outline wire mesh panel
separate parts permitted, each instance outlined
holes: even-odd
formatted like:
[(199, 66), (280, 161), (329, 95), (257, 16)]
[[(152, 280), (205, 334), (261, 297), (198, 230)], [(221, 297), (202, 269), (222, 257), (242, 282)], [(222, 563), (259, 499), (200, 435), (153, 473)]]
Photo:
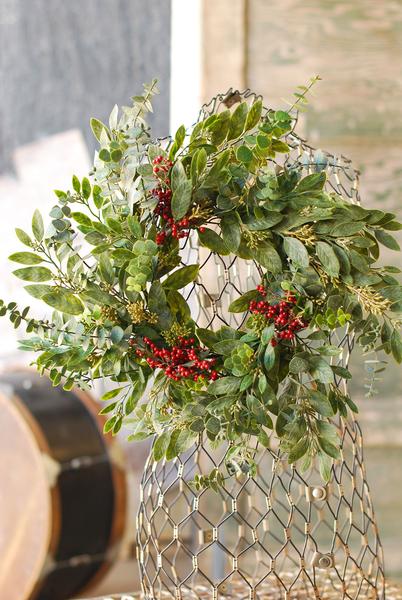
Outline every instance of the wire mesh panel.
[[(147, 599), (177, 598), (211, 599), (223, 597), (266, 600), (318, 599), (381, 600), (385, 598), (382, 550), (365, 473), (361, 431), (357, 421), (340, 419), (336, 422), (341, 438), (341, 458), (334, 463), (329, 484), (324, 484), (314, 461), (308, 472), (303, 474), (284, 460), (278, 448), (264, 449), (255, 444), (254, 455), (257, 466), (257, 473), (228, 477), (217, 492), (209, 488), (197, 492), (191, 484), (196, 473), (208, 473), (216, 467), (225, 470), (225, 446), (213, 450), (203, 437), (185, 454), (169, 462), (148, 460), (143, 474), (138, 522), (139, 561), (144, 594)], [(198, 260), (201, 266), (198, 280), (187, 290), (187, 298), (198, 326), (217, 329), (224, 324), (241, 328), (246, 316), (227, 312), (230, 302), (260, 282), (261, 274), (257, 265), (234, 256), (221, 256), (198, 247), (191, 237), (183, 250), (183, 263)], [(358, 203), (358, 175), (349, 160), (313, 149), (292, 132), (287, 140), (291, 150), (282, 163), (288, 168), (296, 168), (304, 174), (325, 170), (327, 174), (327, 190), (336, 192), (353, 202)], [(256, 98), (249, 90), (242, 93), (230, 91), (226, 94), (218, 96), (201, 110), (201, 118), (241, 100)], [(344, 329), (331, 342), (342, 348), (341, 358), (332, 359), (346, 367), (353, 347), (353, 337)]]

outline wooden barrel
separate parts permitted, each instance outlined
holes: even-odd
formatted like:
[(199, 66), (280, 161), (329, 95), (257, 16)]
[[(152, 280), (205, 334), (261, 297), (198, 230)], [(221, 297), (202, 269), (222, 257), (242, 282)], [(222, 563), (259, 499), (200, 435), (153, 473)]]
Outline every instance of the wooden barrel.
[(124, 529), (126, 494), (124, 473), (112, 458), (110, 445), (102, 434), (102, 420), (98, 416), (98, 407), (88, 394), (76, 390), (69, 392), (53, 387), (47, 379), (33, 372), (20, 370), (0, 374), (0, 597), (6, 600), (61, 600), (73, 597), (96, 580), (111, 563)]

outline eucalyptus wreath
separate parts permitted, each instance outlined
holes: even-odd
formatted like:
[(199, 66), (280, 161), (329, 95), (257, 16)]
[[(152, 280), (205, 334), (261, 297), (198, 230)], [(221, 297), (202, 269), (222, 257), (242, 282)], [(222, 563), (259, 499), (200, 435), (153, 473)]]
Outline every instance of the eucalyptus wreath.
[[(397, 313), (402, 309), (401, 287), (394, 277), (396, 266), (377, 266), (380, 245), (399, 251), (399, 246), (391, 233), (402, 228), (392, 213), (368, 209), (326, 190), (326, 175), (322, 170), (302, 177), (300, 169), (278, 168), (274, 157), (290, 152), (286, 139), (296, 123), (295, 111), (306, 102), (306, 95), (314, 81), (300, 91), (290, 110), (265, 109), (259, 97), (205, 117), (189, 130), (182, 125), (170, 141), (155, 141), (145, 119), (157, 90), (155, 80), (127, 107), (113, 109), (108, 125), (92, 118), (91, 126), (100, 146), (89, 178), (72, 178), (72, 191), (56, 191), (57, 202), (50, 212), (50, 222), (46, 231), (39, 211), (34, 211), (31, 235), (17, 228), (18, 239), (30, 250), (13, 253), (10, 260), (23, 265), (13, 273), (26, 283), (27, 292), (55, 309), (50, 321), (32, 318), (28, 307), (21, 311), (15, 303), (0, 302), (0, 315), (8, 315), (15, 327), (24, 325), (30, 336), (20, 342), (21, 349), (39, 353), (34, 364), (57, 385), (89, 387), (95, 379), (110, 378), (116, 385), (104, 395), (105, 432), (117, 433), (125, 420), (131, 429), (129, 439), (140, 440), (154, 435), (153, 458), (170, 460), (190, 447), (201, 434), (214, 443), (227, 443), (226, 463), (229, 473), (254, 471), (252, 439), (269, 448), (274, 440), (290, 463), (298, 462), (306, 470), (317, 456), (323, 477), (328, 479), (333, 458), (339, 458), (340, 444), (334, 418), (358, 409), (338, 381), (350, 379), (351, 373), (336, 360), (341, 350), (330, 342), (335, 330), (349, 331), (364, 348), (380, 349), (402, 362), (402, 344)], [(261, 274), (261, 283), (233, 301), (229, 311), (247, 314), (240, 329), (225, 326), (215, 331), (196, 327), (183, 290), (197, 279), (200, 265), (182, 263), (182, 249), (191, 235), (212, 252), (254, 261)], [(217, 471), (195, 479), (196, 486), (219, 486), (226, 474)]]

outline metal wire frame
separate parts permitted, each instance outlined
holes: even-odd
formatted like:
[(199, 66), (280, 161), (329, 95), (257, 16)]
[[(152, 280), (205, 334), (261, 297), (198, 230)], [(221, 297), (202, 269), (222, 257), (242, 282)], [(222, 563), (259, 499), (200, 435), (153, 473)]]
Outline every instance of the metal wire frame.
[[(256, 476), (229, 477), (218, 493), (208, 489), (196, 493), (189, 483), (196, 473), (207, 473), (216, 467), (224, 470), (225, 446), (214, 450), (202, 437), (188, 452), (172, 461), (156, 463), (149, 457), (141, 483), (141, 500), (137, 519), (139, 560), (143, 592), (147, 600), (167, 598), (215, 599), (226, 596), (239, 599), (294, 600), (298, 599), (335, 600), (385, 599), (383, 555), (364, 465), (362, 434), (359, 424), (352, 418), (335, 422), (341, 436), (341, 458), (334, 463), (329, 484), (323, 485), (316, 463), (304, 474), (283, 459), (278, 448), (262, 449), (256, 443), (254, 454), (258, 467)], [(186, 292), (194, 317), (200, 326), (215, 329), (224, 324), (237, 328), (243, 325), (245, 316), (228, 313), (228, 305), (234, 299), (260, 282), (261, 273), (257, 264), (232, 256), (220, 256), (198, 247), (194, 238), (190, 238), (184, 250), (183, 262), (201, 262), (200, 277)], [(292, 151), (283, 159), (282, 167), (299, 169), (304, 175), (324, 168), (328, 176), (327, 189), (358, 203), (358, 174), (348, 159), (316, 151), (292, 131), (286, 139)], [(200, 119), (236, 101), (256, 99), (250, 89), (243, 92), (231, 91), (219, 95), (201, 109)], [(337, 363), (347, 366), (353, 346), (353, 337), (346, 330), (336, 333), (332, 341), (343, 349)]]

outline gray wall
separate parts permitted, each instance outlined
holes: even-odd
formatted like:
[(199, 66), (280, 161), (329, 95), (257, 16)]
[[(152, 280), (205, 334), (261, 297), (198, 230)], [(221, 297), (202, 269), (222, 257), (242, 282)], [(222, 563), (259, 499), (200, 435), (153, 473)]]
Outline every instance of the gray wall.
[(161, 95), (157, 97), (152, 122), (158, 135), (167, 134), (169, 113), (170, 50), (170, 0), (0, 0), (0, 172), (11, 168), (11, 157), (14, 148), (54, 133), (73, 128), (81, 129), (87, 141), (91, 154), (94, 146), (88, 122), (91, 115), (106, 120), (114, 104), (128, 104), (131, 96), (142, 92), (142, 83), (158, 78)]

